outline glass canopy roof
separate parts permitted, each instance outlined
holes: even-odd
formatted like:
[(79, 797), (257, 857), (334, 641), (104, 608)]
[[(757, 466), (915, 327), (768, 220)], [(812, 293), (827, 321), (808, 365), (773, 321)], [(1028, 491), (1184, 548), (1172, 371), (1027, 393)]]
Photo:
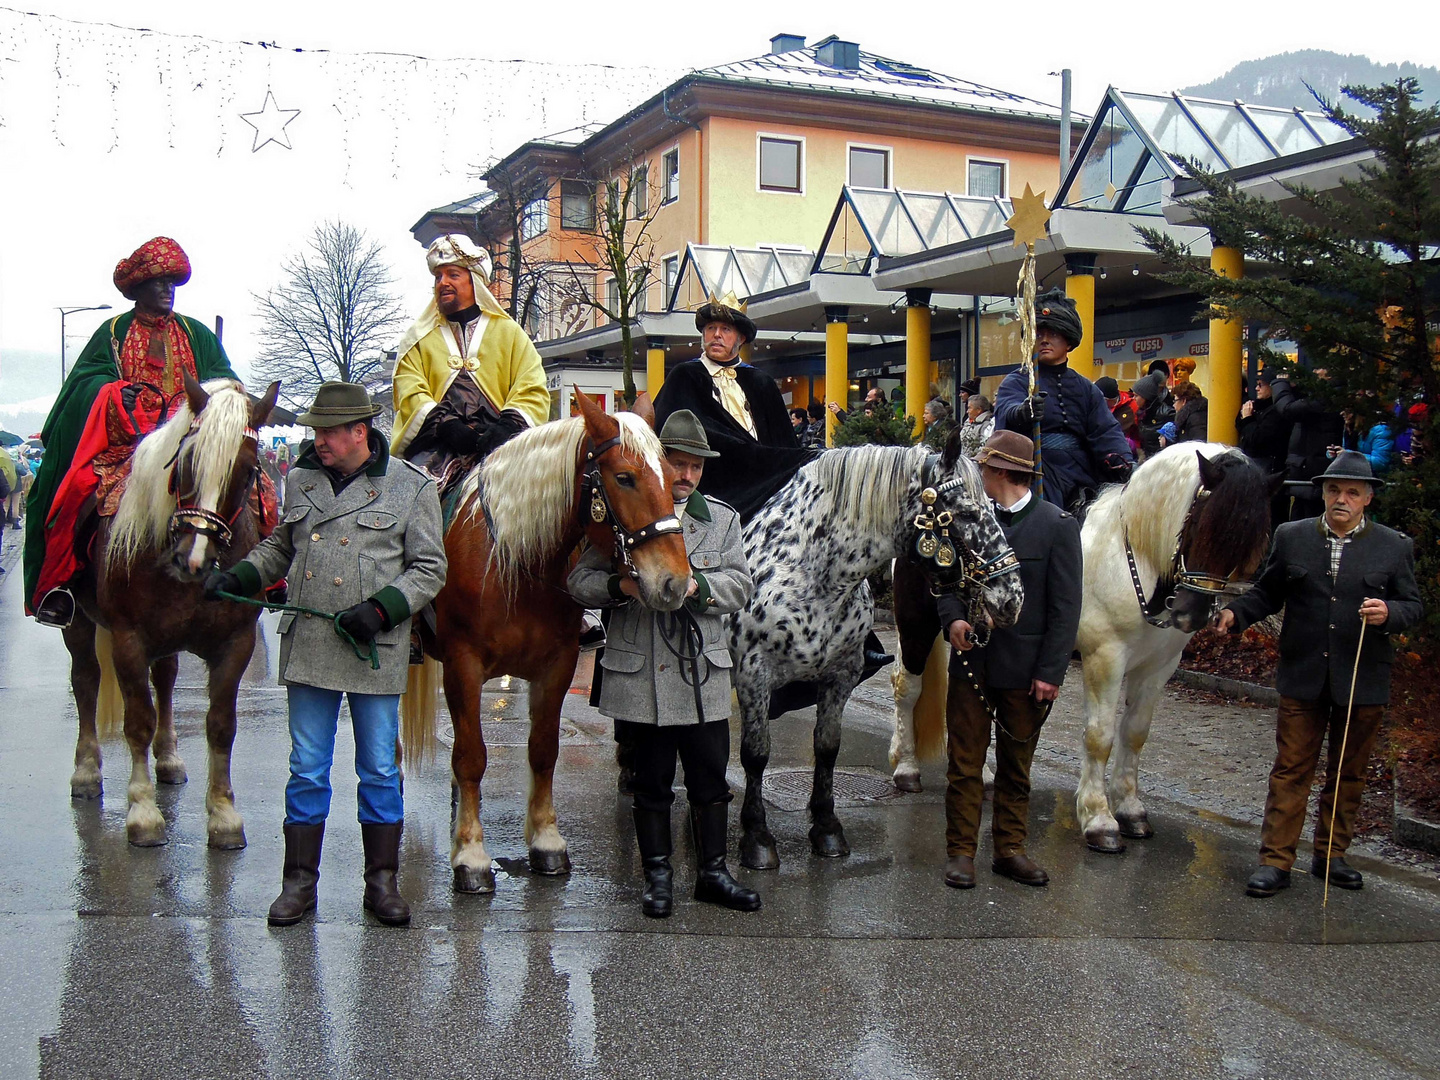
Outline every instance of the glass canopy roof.
[(731, 247), (688, 244), (665, 307), (669, 311), (694, 310), (711, 295), (720, 296), (732, 291), (741, 300), (809, 279), (814, 253), (797, 248), (767, 247), (750, 249)]
[(1190, 97), (1179, 94), (1159, 95), (1123, 92), (1111, 87), (1087, 132), (1055, 203), (1067, 207), (1155, 215), (1161, 214), (1161, 183), (1182, 173), (1171, 158), (1193, 159), (1212, 171), (1227, 171), (1350, 140), (1354, 136), (1319, 113)]
[(916, 192), (846, 186), (842, 192), (814, 262), (813, 272), (869, 273), (877, 256), (902, 256), (930, 250), (1000, 231), (1012, 213), (1010, 201), (996, 197), (975, 197), (944, 193)]

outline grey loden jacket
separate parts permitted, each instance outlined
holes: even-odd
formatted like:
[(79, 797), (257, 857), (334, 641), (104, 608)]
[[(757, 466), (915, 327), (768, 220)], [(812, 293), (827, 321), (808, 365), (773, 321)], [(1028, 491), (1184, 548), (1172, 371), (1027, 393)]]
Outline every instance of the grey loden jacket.
[(1422, 615), (1422, 603), (1414, 576), (1413, 540), (1366, 517), (1361, 529), (1344, 548), (1336, 579), (1330, 577), (1330, 549), (1320, 516), (1280, 524), (1274, 536), (1271, 552), (1256, 586), (1228, 606), (1236, 617), (1235, 632), (1284, 608), (1276, 681), (1280, 695), (1305, 701), (1319, 699), (1328, 679), (1331, 699), (1342, 706), (1347, 702), (1360, 632), (1359, 608), (1366, 597), (1385, 600), (1390, 610), (1387, 622), (1379, 627), (1367, 626), (1355, 686), (1355, 705), (1387, 705), (1394, 649), (1389, 636), (1415, 625)]
[(288, 475), (282, 520), (274, 532), (233, 568), (248, 596), (287, 576), (289, 603), (335, 613), (372, 598), (386, 611), (387, 627), (376, 637), (381, 668), (374, 671), (335, 630), (330, 620), (287, 612), (280, 619), (279, 681), (333, 690), (382, 695), (403, 693), (408, 678), (410, 615), (432, 600), (444, 584), (447, 567), (440, 506), (434, 481), (422, 469), (390, 456), (384, 439), (371, 439), (377, 459), (337, 495), (311, 446), (306, 445)]
[[(607, 643), (599, 662), (603, 672), (598, 707), (604, 715), (629, 721), (669, 726), (699, 723), (689, 664), (682, 664), (663, 641), (661, 629), (670, 626), (669, 641), (685, 652), (685, 637), (674, 630), (677, 621), (671, 613), (657, 612), (620, 592), (618, 575), (612, 571), (613, 555), (608, 549), (592, 548), (584, 554), (567, 580), (570, 593), (583, 606), (613, 608), (607, 628)], [(744, 555), (739, 514), (726, 503), (695, 493), (687, 501), (683, 518), (684, 539), (698, 591), (684, 604), (702, 631), (702, 656), (697, 663), (705, 721), (727, 720), (730, 714), (732, 660), (726, 642), (724, 617), (743, 608), (754, 588)]]

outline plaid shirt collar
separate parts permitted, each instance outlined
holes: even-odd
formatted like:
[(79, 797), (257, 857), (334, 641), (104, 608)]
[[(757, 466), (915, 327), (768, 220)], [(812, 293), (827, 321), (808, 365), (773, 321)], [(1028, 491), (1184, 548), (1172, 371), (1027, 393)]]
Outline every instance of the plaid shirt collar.
[(1323, 513), (1320, 518), (1321, 532), (1328, 542), (1330, 558), (1329, 565), (1331, 579), (1337, 578), (1341, 559), (1346, 544), (1362, 535), (1368, 529), (1368, 518), (1363, 515), (1358, 525), (1347, 534), (1342, 535), (1334, 531), (1329, 525)]

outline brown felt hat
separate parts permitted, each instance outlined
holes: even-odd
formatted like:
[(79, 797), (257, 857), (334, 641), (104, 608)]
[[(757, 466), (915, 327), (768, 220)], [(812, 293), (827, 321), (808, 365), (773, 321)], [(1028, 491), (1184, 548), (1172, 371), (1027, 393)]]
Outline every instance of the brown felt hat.
[(318, 389), (313, 403), (308, 411), (296, 417), (296, 423), (314, 428), (325, 428), (354, 423), (373, 418), (383, 411), (381, 407), (372, 403), (368, 392), (362, 384), (334, 381), (325, 383)]
[(1035, 473), (1034, 460), (1034, 444), (1032, 440), (1014, 431), (1000, 430), (990, 436), (976, 455), (977, 464), (989, 464), (993, 468), (1016, 472)]

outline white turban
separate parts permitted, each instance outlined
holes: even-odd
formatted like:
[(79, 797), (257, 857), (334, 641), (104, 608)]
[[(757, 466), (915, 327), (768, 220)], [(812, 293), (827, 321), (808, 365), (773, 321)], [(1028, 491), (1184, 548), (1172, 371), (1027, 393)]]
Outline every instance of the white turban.
[[(475, 303), (486, 313), (501, 318), (511, 318), (488, 288), (492, 267), (491, 258), (486, 250), (476, 245), (463, 235), (447, 234), (436, 239), (427, 249), (426, 260), (432, 276), (441, 266), (452, 265), (462, 266), (469, 270), (475, 295)], [(427, 334), (441, 324), (444, 320), (432, 293), (432, 298), (419, 318), (401, 337), (395, 347), (397, 357), (402, 357)]]

